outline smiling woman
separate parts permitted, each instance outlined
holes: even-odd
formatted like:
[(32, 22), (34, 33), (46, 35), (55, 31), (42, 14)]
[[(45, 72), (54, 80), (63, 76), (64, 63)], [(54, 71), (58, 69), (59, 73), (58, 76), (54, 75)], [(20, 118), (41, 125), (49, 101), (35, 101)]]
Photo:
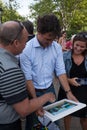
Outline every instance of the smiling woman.
[[(72, 50), (68, 51), (64, 53), (64, 57), (65, 67), (68, 78), (69, 83), (70, 85), (70, 89), (75, 96), (78, 100), (80, 102), (87, 104), (87, 86), (86, 82), (87, 74), (87, 48), (86, 50), (87, 46), (87, 32), (81, 32), (77, 34), (76, 35), (73, 40)], [(80, 122), (83, 129), (81, 130), (87, 130), (87, 107), (83, 109), (74, 113), (73, 114), (68, 116), (64, 118), (65, 128), (65, 130), (70, 130), (70, 125), (71, 117), (74, 116), (78, 117), (80, 118)], [(62, 88), (61, 86), (60, 88), (58, 97), (60, 101), (61, 99), (66, 98), (66, 94), (67, 95)], [(82, 80), (82, 81), (79, 80), (83, 79)], [(70, 91), (67, 92), (70, 93)], [(86, 80), (83, 80), (84, 79)]]

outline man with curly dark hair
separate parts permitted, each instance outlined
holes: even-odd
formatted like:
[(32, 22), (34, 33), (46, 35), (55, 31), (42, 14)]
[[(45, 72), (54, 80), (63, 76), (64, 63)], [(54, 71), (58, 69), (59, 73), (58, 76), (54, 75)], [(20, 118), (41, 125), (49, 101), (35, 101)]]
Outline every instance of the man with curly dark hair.
[[(37, 35), (27, 43), (26, 47), (20, 57), (20, 61), (21, 67), (25, 75), (26, 80), (27, 84), (27, 88), (32, 98), (34, 98), (44, 94), (45, 93), (52, 92), (56, 93), (55, 92), (53, 84), (54, 72), (58, 78), (63, 86), (67, 94), (67, 96), (69, 99), (76, 100), (76, 99), (71, 92), (68, 83), (66, 75), (65, 68), (63, 60), (62, 50), (60, 45), (55, 41), (57, 35), (58, 36), (60, 33), (60, 26), (58, 18), (53, 14), (47, 14), (45, 15), (37, 18)], [(38, 110), (37, 111), (38, 115), (42, 115), (43, 113), (43, 109), (41, 108)]]

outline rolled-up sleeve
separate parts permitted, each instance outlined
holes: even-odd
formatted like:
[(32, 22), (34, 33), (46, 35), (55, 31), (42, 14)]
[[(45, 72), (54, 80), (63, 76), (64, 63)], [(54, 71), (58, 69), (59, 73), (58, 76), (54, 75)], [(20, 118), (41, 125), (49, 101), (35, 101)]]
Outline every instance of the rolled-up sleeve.
[(55, 69), (56, 75), (59, 76), (66, 73), (65, 68), (64, 60), (63, 59), (63, 55), (62, 48), (60, 46), (55, 50), (57, 51), (57, 55)]

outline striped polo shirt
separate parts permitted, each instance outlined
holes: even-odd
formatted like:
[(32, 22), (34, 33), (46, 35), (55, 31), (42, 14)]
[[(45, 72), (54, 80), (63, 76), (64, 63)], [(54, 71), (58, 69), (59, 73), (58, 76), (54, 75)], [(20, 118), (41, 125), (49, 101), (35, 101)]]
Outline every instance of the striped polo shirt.
[(23, 100), (27, 97), (27, 91), (25, 85), (25, 78), (23, 73), (19, 67), (18, 64), (16, 57), (4, 49), (0, 48), (0, 124), (8, 124), (13, 122), (19, 119), (19, 116), (13, 108), (12, 105), (19, 102)]

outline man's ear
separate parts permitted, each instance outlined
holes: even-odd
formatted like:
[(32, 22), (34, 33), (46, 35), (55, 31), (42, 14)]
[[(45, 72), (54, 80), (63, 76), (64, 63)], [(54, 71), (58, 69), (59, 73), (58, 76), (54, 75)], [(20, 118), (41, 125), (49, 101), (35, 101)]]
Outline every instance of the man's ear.
[(14, 43), (13, 43), (16, 48), (19, 44), (19, 41), (18, 40), (14, 40)]

